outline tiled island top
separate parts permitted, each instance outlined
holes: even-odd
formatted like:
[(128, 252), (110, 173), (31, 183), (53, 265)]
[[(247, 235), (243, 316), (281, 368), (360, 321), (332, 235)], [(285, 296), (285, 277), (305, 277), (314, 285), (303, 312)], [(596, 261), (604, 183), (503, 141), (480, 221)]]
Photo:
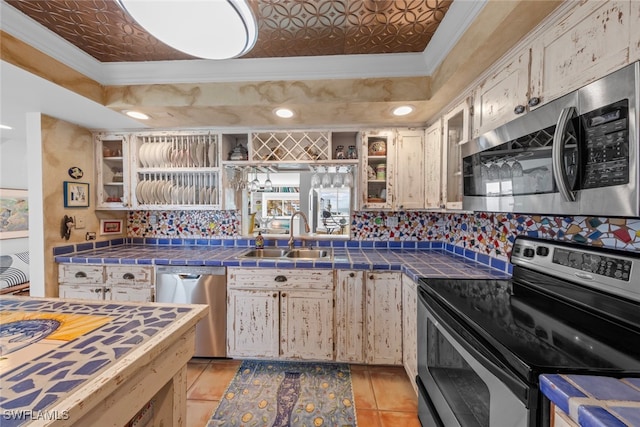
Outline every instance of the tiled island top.
[[(143, 304), (15, 297), (3, 297), (0, 301), (0, 321), (3, 353), (0, 362), (0, 408), (3, 412), (2, 426), (16, 426), (26, 424), (42, 417), (67, 425), (78, 424), (102, 401), (118, 392), (118, 388), (150, 364), (154, 363), (177, 342), (184, 347), (186, 361), (193, 354), (194, 348), (185, 344), (199, 319), (206, 314), (207, 308), (202, 305)], [(42, 331), (50, 323), (57, 325), (52, 330)], [(131, 417), (141, 406), (129, 408)], [(154, 387), (147, 385), (148, 391)]]
[(545, 396), (566, 414), (578, 425), (587, 427), (596, 426), (609, 427), (640, 426), (640, 378), (628, 378), (618, 379), (614, 378), (582, 375), (564, 375), (553, 374), (540, 376), (540, 388)]

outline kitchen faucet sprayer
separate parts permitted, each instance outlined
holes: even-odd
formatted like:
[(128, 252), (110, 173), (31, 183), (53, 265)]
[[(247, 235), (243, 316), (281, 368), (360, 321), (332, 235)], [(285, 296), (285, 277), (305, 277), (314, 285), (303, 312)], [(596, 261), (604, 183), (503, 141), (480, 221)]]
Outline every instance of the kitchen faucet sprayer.
[(290, 220), (290, 224), (289, 229), (290, 233), (290, 237), (288, 242), (288, 246), (291, 251), (294, 248), (293, 221), (296, 215), (300, 215), (303, 218), (305, 226), (305, 231), (306, 233), (310, 233), (310, 228), (309, 226), (307, 217), (304, 212), (300, 211), (296, 211), (291, 215)]

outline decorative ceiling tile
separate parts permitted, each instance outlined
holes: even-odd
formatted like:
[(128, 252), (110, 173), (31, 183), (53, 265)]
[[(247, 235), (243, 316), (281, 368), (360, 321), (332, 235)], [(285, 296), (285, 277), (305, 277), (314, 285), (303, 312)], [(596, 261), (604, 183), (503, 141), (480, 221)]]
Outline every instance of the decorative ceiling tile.
[[(424, 50), (451, 5), (452, 0), (249, 0), (258, 22), (258, 39), (253, 49), (243, 57), (250, 58), (415, 52)], [(102, 62), (122, 62), (192, 59), (194, 58), (167, 46), (148, 33), (123, 11), (115, 0), (5, 0), (9, 4), (47, 28)]]

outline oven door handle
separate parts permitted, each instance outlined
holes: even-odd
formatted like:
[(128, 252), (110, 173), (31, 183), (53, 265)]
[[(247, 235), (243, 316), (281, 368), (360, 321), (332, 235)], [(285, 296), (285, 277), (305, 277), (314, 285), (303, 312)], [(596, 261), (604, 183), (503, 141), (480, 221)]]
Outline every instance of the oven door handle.
[(575, 193), (571, 190), (564, 161), (564, 154), (566, 142), (566, 132), (571, 119), (576, 116), (576, 107), (567, 107), (562, 110), (557, 123), (553, 138), (552, 153), (552, 172), (560, 193), (565, 201), (573, 202), (577, 199)]
[[(530, 403), (529, 386), (514, 373), (512, 372), (507, 363), (501, 360), (498, 356), (487, 351), (481, 351), (485, 347), (483, 338), (477, 335), (476, 331), (465, 329), (452, 313), (449, 313), (447, 309), (439, 304), (426, 290), (419, 288), (419, 300), (426, 308), (429, 314), (438, 322), (440, 327), (444, 329), (455, 339), (457, 344), (463, 348), (476, 360), (503, 383), (528, 407)], [(454, 324), (465, 334), (462, 334), (452, 325)]]

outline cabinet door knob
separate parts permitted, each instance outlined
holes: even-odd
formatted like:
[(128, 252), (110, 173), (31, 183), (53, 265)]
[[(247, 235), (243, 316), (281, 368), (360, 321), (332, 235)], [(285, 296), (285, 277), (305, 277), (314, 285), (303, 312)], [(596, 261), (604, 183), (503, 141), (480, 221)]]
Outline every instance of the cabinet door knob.
[(282, 275), (277, 275), (274, 280), (277, 282), (286, 282), (287, 280), (286, 276)]
[(130, 280), (132, 280), (136, 277), (131, 273), (126, 273), (123, 275), (123, 279)]
[(274, 297), (272, 298), (277, 298), (278, 294), (276, 293), (275, 292), (272, 296)]
[(282, 297), (286, 297), (287, 296), (286, 293), (282, 293), (281, 295)]
[(529, 99), (528, 104), (530, 107), (536, 106), (540, 103), (541, 99), (538, 97), (531, 97), (533, 98)]
[(525, 106), (523, 105), (517, 105), (514, 109), (514, 114), (518, 114), (517, 115), (521, 114), (525, 112)]
[(369, 277), (369, 279), (373, 280), (374, 279), (374, 275), (372, 273)]
[(75, 278), (86, 278), (87, 276), (86, 272), (80, 271), (75, 273)]
[(355, 273), (351, 272), (350, 274), (349, 272), (349, 277), (353, 277), (351, 278), (355, 277)]

